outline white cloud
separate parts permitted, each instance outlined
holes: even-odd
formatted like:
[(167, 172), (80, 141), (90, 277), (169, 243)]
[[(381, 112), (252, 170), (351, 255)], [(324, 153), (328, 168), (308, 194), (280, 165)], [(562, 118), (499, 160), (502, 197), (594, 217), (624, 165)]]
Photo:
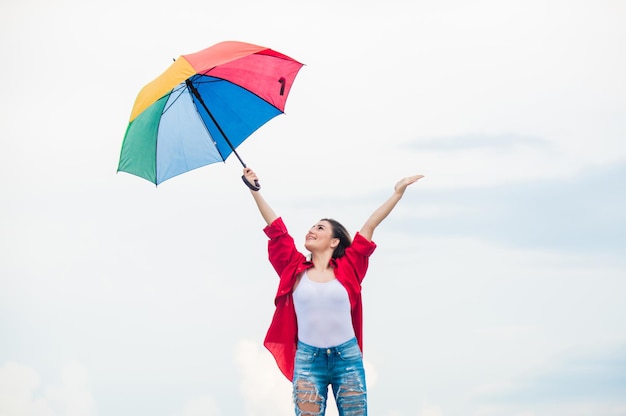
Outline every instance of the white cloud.
[(45, 394), (46, 398), (52, 403), (59, 407), (59, 414), (65, 416), (88, 416), (93, 414), (94, 404), (94, 400), (88, 386), (86, 369), (79, 363), (74, 362), (65, 365), (61, 371), (61, 381), (59, 385), (53, 385), (46, 389)]
[(41, 397), (35, 397), (35, 390), (39, 388), (41, 381), (39, 374), (31, 368), (25, 367), (13, 362), (7, 362), (0, 370), (0, 414), (7, 416), (36, 416), (53, 415), (46, 400)]
[(444, 414), (441, 407), (434, 405), (427, 404), (423, 404), (418, 411), (417, 416), (444, 416)]
[(377, 385), (378, 379), (378, 373), (374, 363), (370, 362), (371, 361), (364, 357), (363, 362), (364, 368), (366, 376), (366, 381), (368, 390)]
[(11, 362), (7, 362), (0, 370), (0, 414), (4, 416), (90, 416), (94, 414), (94, 401), (91, 393), (87, 385), (87, 375), (83, 366), (78, 363), (69, 363), (62, 368), (60, 383), (47, 386), (42, 386), (40, 375), (34, 369)]
[(236, 347), (235, 356), (235, 362), (241, 375), (241, 388), (245, 403), (246, 415), (251, 416), (287, 416), (293, 414), (293, 407), (291, 399), (291, 384), (278, 369), (270, 353), (256, 342), (242, 339)]
[(209, 396), (204, 396), (192, 399), (186, 401), (184, 405), (184, 409), (180, 416), (219, 416), (222, 414), (219, 410), (217, 403), (215, 399)]
[(626, 406), (617, 404), (606, 403), (584, 404), (571, 404), (562, 403), (558, 404), (515, 405), (506, 405), (484, 406), (472, 413), (475, 416), (552, 416), (556, 415), (569, 416), (587, 416), (591, 415), (598, 416), (622, 416), (626, 415)]

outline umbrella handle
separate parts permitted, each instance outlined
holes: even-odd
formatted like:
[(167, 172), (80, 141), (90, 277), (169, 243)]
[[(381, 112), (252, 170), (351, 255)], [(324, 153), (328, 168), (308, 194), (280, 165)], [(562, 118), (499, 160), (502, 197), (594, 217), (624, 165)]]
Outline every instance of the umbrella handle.
[(245, 175), (241, 175), (243, 176), (241, 177), (244, 183), (253, 191), (259, 191), (261, 187), (259, 181), (255, 179), (253, 184), (246, 179)]

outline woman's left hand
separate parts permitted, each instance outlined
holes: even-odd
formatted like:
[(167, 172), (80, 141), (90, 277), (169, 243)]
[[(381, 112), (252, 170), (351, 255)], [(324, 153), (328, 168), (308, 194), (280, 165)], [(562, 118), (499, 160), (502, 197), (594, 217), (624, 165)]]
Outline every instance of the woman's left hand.
[(420, 179), (424, 177), (423, 175), (413, 175), (415, 176), (410, 176), (402, 179), (398, 182), (396, 184), (394, 188), (395, 192), (400, 193), (398, 194), (403, 194), (407, 187), (412, 184), (416, 182)]

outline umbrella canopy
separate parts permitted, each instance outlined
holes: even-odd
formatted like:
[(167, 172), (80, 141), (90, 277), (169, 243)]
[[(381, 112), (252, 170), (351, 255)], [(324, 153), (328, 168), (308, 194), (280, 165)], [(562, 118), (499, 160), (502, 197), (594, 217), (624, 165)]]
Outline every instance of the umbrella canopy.
[(135, 101), (122, 146), (118, 170), (139, 176), (156, 184), (193, 169), (210, 164), (224, 161), (233, 152), (245, 168), (245, 165), (235, 150), (250, 135), (269, 120), (284, 112), (285, 104), (293, 82), (302, 64), (287, 56), (265, 47), (241, 42), (229, 41), (216, 44), (199, 52), (181, 56), (160, 76), (142, 88)]

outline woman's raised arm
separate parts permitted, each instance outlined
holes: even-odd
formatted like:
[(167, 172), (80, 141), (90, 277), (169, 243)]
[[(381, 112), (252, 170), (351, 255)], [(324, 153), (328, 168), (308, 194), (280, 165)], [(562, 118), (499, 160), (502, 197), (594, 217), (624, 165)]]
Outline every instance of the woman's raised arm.
[[(274, 211), (264, 199), (259, 191), (250, 190), (250, 191), (261, 214), (267, 225), (271, 225), (272, 222), (278, 217)], [(250, 183), (254, 183), (255, 180), (259, 180), (257, 176), (253, 170), (249, 168), (244, 168), (243, 173), (245, 177)]]

